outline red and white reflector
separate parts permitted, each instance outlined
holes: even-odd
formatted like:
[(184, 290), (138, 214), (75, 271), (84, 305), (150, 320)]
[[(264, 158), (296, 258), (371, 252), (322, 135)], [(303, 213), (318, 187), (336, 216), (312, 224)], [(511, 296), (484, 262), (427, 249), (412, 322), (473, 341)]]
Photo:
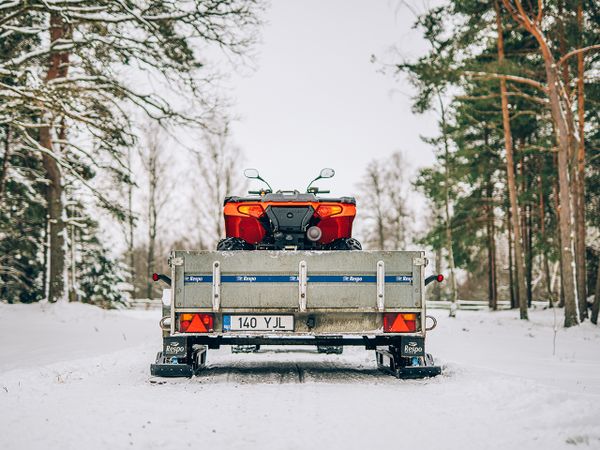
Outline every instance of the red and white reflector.
[(179, 332), (186, 333), (206, 333), (214, 331), (214, 317), (212, 314), (196, 313), (184, 313), (179, 315)]
[(383, 331), (387, 333), (392, 333), (415, 332), (417, 328), (417, 313), (385, 313), (383, 316)]

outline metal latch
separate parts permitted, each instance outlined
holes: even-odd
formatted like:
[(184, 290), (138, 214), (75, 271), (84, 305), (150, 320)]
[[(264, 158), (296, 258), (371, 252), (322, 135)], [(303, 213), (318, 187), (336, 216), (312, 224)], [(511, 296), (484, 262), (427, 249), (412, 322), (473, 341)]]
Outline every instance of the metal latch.
[(169, 262), (171, 266), (180, 266), (184, 264), (184, 262), (183, 258), (179, 257), (175, 257), (177, 258), (172, 258)]
[(301, 261), (299, 264), (299, 274), (298, 278), (299, 286), (299, 312), (306, 312), (307, 300), (307, 265), (306, 261)]
[(428, 262), (428, 259), (424, 257), (420, 257), (416, 258), (413, 258), (413, 265), (416, 266), (427, 266)]

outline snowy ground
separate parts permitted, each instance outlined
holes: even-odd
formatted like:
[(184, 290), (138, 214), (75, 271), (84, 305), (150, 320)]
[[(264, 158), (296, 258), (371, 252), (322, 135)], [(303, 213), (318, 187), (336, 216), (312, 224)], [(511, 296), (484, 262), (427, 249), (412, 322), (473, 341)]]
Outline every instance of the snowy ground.
[(0, 449), (89, 449), (114, 448), (176, 449), (184, 448), (337, 449), (408, 448), (431, 449), (529, 449), (600, 448), (600, 328), (587, 323), (580, 328), (558, 331), (556, 356), (552, 356), (552, 311), (533, 311), (531, 322), (518, 321), (514, 310), (496, 313), (460, 311), (458, 319), (447, 319), (445, 311), (435, 311), (440, 325), (428, 336), (428, 349), (446, 366), (444, 375), (431, 380), (401, 381), (376, 371), (373, 352), (348, 347), (342, 355), (322, 355), (299, 348), (285, 354), (280, 348), (254, 354), (232, 355), (228, 348), (208, 352), (209, 367), (201, 377), (150, 383), (149, 364), (160, 347), (159, 311), (103, 311), (86, 305), (0, 305)]

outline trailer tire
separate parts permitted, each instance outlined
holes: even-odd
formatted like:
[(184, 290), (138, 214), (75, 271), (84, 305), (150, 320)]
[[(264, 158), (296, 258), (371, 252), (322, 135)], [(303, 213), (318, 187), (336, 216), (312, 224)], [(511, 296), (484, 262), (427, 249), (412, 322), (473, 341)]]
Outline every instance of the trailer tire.
[(244, 240), (240, 238), (234, 237), (229, 237), (220, 240), (217, 245), (217, 251), (245, 250), (252, 250), (253, 246)]
[(362, 250), (362, 247), (359, 241), (353, 238), (341, 238), (333, 241), (329, 246), (329, 250)]

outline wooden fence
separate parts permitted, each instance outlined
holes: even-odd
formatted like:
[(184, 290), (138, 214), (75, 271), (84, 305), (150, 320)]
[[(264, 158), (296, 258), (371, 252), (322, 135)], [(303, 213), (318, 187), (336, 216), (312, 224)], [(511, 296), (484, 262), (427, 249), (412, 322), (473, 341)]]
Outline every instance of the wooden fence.
[[(128, 303), (131, 308), (148, 310), (161, 308), (161, 299), (131, 299)], [(478, 311), (483, 310), (488, 310), (489, 306), (487, 301), (473, 300), (458, 300), (457, 305), (459, 310), (474, 310)], [(450, 309), (451, 301), (439, 301), (427, 300), (427, 309)], [(532, 307), (541, 309), (549, 306), (549, 301), (532, 301)], [(498, 310), (506, 310), (510, 309), (510, 301), (498, 301)]]
[[(473, 300), (457, 300), (458, 309), (463, 310), (489, 310), (489, 305), (487, 301)], [(450, 309), (451, 301), (436, 301), (428, 300), (426, 304), (428, 309)], [(510, 309), (510, 301), (497, 301), (497, 310), (506, 310)], [(550, 306), (548, 301), (532, 301), (532, 307), (537, 308), (546, 308)]]

